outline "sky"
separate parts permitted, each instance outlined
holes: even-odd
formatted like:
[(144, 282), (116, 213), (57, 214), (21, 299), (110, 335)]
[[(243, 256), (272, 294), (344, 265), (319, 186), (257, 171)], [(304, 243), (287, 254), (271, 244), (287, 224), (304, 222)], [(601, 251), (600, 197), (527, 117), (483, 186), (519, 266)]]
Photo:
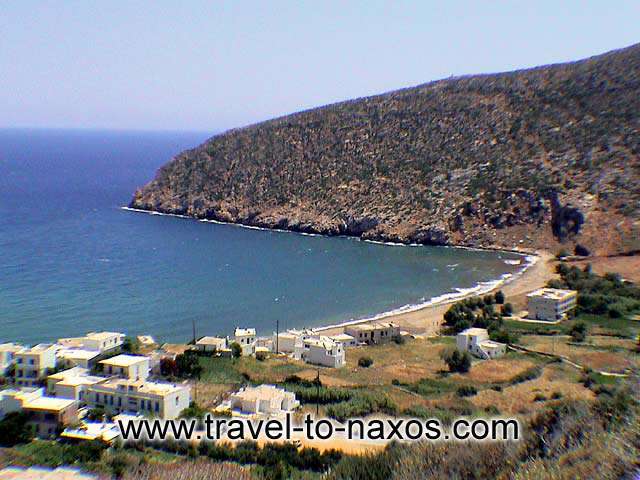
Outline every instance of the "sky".
[(628, 1), (374, 1), (188, 1), (58, 1), (0, 0), (0, 127), (87, 128), (158, 130), (192, 130), (218, 132), (320, 105), (375, 94), (456, 75), (502, 71), (579, 59), (640, 42), (640, 1)]

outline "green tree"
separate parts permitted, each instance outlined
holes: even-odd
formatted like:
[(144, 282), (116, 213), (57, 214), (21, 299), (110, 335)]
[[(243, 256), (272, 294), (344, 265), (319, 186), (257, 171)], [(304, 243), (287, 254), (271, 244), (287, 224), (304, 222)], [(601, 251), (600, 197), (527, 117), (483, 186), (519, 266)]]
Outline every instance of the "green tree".
[(0, 422), (0, 446), (5, 447), (11, 447), (18, 444), (30, 442), (34, 436), (32, 429), (27, 424), (28, 418), (26, 414), (21, 412), (13, 412), (7, 414)]
[(452, 349), (454, 350), (446, 351), (442, 356), (442, 357), (451, 372), (465, 373), (468, 372), (471, 366), (471, 358), (468, 352), (461, 352), (456, 349)]
[(237, 342), (233, 342), (231, 345), (232, 355), (235, 358), (240, 358), (242, 355), (242, 347)]
[(367, 368), (373, 365), (373, 360), (369, 357), (365, 357), (360, 357), (358, 361), (358, 364), (360, 367)]
[(578, 322), (573, 325), (569, 331), (569, 334), (575, 342), (582, 342), (586, 339), (587, 333), (587, 325), (583, 322)]
[(505, 296), (503, 292), (500, 290), (498, 290), (495, 294), (494, 299), (495, 297), (495, 303), (500, 305), (504, 304), (505, 300)]

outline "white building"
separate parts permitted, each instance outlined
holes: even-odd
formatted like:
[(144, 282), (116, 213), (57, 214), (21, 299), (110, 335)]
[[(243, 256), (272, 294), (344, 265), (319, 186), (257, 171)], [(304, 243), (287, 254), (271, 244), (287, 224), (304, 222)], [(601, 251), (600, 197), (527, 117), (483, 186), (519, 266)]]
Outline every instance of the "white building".
[(125, 338), (124, 334), (116, 332), (90, 332), (82, 337), (78, 337), (62, 338), (58, 340), (58, 344), (68, 348), (80, 348), (90, 350), (97, 350), (101, 352), (109, 351), (122, 346)]
[(231, 395), (227, 403), (228, 407), (232, 410), (236, 410), (245, 414), (255, 414), (276, 415), (292, 411), (300, 406), (300, 402), (296, 399), (295, 394), (273, 385), (264, 384), (254, 387), (246, 387)]
[(107, 443), (113, 443), (116, 439), (120, 437), (120, 428), (116, 423), (110, 422), (88, 422), (82, 421), (79, 426), (66, 428), (60, 435), (61, 438), (72, 440), (80, 440), (91, 441), (98, 440)]
[(236, 328), (234, 332), (234, 341), (240, 345), (242, 349), (242, 355), (245, 356), (251, 355), (254, 353), (256, 341), (256, 332), (255, 328)]
[(507, 345), (490, 340), (489, 335), (487, 330), (482, 328), (469, 328), (459, 333), (456, 338), (457, 348), (462, 351), (467, 351), (477, 357), (485, 359), (496, 358), (504, 355)]
[(211, 336), (205, 336), (196, 341), (195, 345), (196, 349), (206, 352), (219, 352), (227, 348), (227, 340), (226, 338)]
[(145, 414), (164, 419), (176, 419), (182, 411), (188, 407), (191, 401), (190, 388), (187, 384), (175, 384), (160, 382), (148, 382), (119, 378), (112, 378), (102, 383), (92, 385), (88, 387), (85, 401), (90, 408), (102, 408), (110, 414), (128, 413), (145, 415)]
[(70, 368), (78, 366), (89, 369), (93, 367), (97, 358), (101, 355), (101, 352), (97, 350), (89, 350), (77, 348), (63, 348), (56, 351), (57, 362), (58, 366), (65, 368)]
[(103, 367), (103, 373), (110, 376), (113, 375), (126, 379), (139, 381), (143, 381), (148, 378), (150, 370), (150, 357), (121, 354), (111, 358), (103, 360), (99, 362)]
[(21, 351), (24, 347), (20, 345), (12, 343), (4, 343), (0, 345), (0, 376), (4, 375), (9, 367), (14, 363), (15, 359), (14, 360), (15, 353)]
[(32, 347), (23, 349), (15, 352), (14, 356), (16, 365), (15, 374), (15, 381), (17, 385), (22, 386), (30, 387), (38, 385), (40, 380), (46, 376), (48, 369), (54, 369), (56, 365), (56, 346), (51, 344), (39, 344)]
[(332, 340), (337, 343), (341, 343), (344, 348), (353, 347), (358, 345), (358, 341), (352, 336), (348, 334), (344, 333), (343, 334), (331, 335), (328, 337)]
[(0, 392), (0, 419), (9, 413), (19, 411), (27, 414), (27, 424), (33, 427), (37, 436), (43, 438), (49, 438), (54, 436), (60, 427), (68, 425), (77, 421), (77, 404), (75, 400), (45, 396), (43, 388), (26, 387), (19, 389), (7, 389)]
[(528, 313), (528, 318), (532, 319), (550, 321), (556, 321), (565, 318), (568, 313), (576, 307), (577, 299), (577, 292), (573, 290), (567, 290), (547, 288), (541, 288), (527, 295)]
[(278, 353), (294, 353), (296, 343), (304, 339), (316, 335), (312, 330), (306, 330), (290, 329), (284, 332), (274, 333), (272, 339), (272, 343), (273, 351), (278, 350)]
[(400, 329), (397, 324), (390, 322), (374, 322), (349, 326), (345, 328), (345, 333), (355, 338), (359, 343), (374, 344), (385, 343), (400, 335)]
[(88, 369), (81, 367), (74, 367), (57, 373), (47, 377), (47, 390), (48, 394), (55, 397), (76, 400), (80, 402), (84, 402), (85, 395), (89, 386), (105, 382), (108, 378), (91, 375)]
[(295, 347), (294, 358), (303, 360), (307, 363), (335, 368), (344, 366), (345, 362), (345, 351), (342, 343), (336, 342), (325, 336), (311, 337), (299, 340)]

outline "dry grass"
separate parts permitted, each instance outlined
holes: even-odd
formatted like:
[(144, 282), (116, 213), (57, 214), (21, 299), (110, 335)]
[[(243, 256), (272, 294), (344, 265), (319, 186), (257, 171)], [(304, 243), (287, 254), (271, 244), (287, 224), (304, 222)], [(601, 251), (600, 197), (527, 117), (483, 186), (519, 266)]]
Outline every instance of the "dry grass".
[(190, 462), (183, 462), (172, 464), (157, 464), (149, 463), (140, 465), (133, 471), (122, 477), (127, 480), (210, 480), (249, 480), (253, 478), (251, 474), (250, 469), (236, 464), (226, 463), (216, 463), (206, 460), (199, 460)]
[[(404, 344), (400, 345), (393, 342), (383, 345), (349, 348), (346, 353), (347, 362), (345, 367), (333, 370), (328, 369), (323, 372), (328, 376), (365, 386), (376, 385), (389, 385), (393, 379), (397, 379), (404, 383), (411, 383), (426, 377), (435, 377), (438, 372), (447, 368), (439, 355), (447, 346), (446, 340), (440, 339), (433, 341), (421, 339), (409, 340)], [(358, 359), (365, 356), (373, 360), (373, 365), (368, 368), (358, 367)]]
[(539, 378), (503, 388), (502, 393), (490, 389), (481, 391), (475, 397), (470, 397), (470, 401), (480, 408), (495, 406), (504, 414), (530, 414), (539, 409), (539, 402), (533, 401), (538, 393), (549, 399), (554, 392), (560, 392), (564, 399), (593, 399), (595, 394), (576, 381), (578, 374), (571, 366), (559, 364), (551, 364), (546, 367)]
[(457, 374), (450, 376), (451, 379), (468, 383), (494, 383), (507, 382), (515, 376), (534, 366), (534, 362), (526, 359), (506, 357), (506, 358), (494, 359), (474, 362), (469, 372), (463, 375)]
[(192, 390), (192, 397), (195, 401), (197, 398), (197, 403), (204, 408), (210, 409), (216, 406), (218, 402), (215, 400), (218, 400), (228, 393), (237, 389), (237, 386), (232, 384), (217, 384), (202, 382), (197, 382)]
[(606, 347), (614, 347), (619, 346), (623, 348), (632, 347), (633, 342), (629, 340), (598, 336), (588, 337), (588, 342), (583, 345), (569, 344), (570, 336), (544, 336), (530, 335), (521, 338), (521, 343), (525, 346), (540, 351), (565, 356), (574, 362), (593, 369), (615, 372), (622, 372), (626, 369), (630, 369), (640, 367), (640, 363), (635, 355), (629, 352), (616, 352)]

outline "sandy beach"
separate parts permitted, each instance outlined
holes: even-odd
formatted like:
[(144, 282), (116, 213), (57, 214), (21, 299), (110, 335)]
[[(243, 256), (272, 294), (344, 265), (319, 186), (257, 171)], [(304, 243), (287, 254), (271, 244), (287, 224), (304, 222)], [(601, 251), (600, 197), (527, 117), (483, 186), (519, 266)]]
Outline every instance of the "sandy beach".
[[(502, 290), (505, 294), (508, 302), (513, 304), (516, 310), (524, 306), (526, 294), (545, 285), (547, 281), (557, 276), (553, 262), (554, 256), (548, 251), (538, 251), (534, 253), (537, 257), (537, 261), (526, 269), (524, 273), (515, 276), (501, 285), (496, 287), (491, 291)], [(388, 315), (380, 319), (365, 320), (357, 323), (369, 323), (377, 321), (389, 321), (399, 324), (402, 329), (411, 333), (432, 336), (437, 334), (443, 321), (443, 316), (451, 304), (465, 297), (461, 297), (452, 302), (447, 302), (435, 305), (426, 306), (417, 310)], [(343, 332), (344, 326), (337, 325), (330, 327), (318, 328), (323, 334), (331, 335)], [(476, 295), (472, 293), (468, 296)]]

